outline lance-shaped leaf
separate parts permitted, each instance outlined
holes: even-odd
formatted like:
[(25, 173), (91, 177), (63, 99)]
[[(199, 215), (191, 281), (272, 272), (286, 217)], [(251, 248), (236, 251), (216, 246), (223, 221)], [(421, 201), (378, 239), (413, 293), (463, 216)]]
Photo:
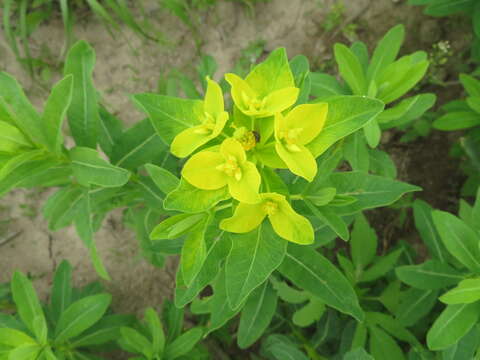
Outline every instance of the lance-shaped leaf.
[(432, 214), (434, 223), (447, 250), (458, 260), (473, 272), (480, 273), (480, 251), (479, 247), (480, 239), (480, 235), (477, 233), (460, 219), (450, 213), (436, 210)]
[(17, 153), (22, 150), (25, 150), (29, 148), (32, 148), (32, 144), (17, 127), (9, 123), (4, 121), (0, 121), (0, 151), (4, 153), (9, 153), (13, 154)]
[(358, 59), (355, 55), (349, 48), (342, 44), (337, 43), (334, 47), (335, 59), (338, 65), (340, 74), (352, 90), (353, 94), (358, 95), (365, 95), (367, 90), (367, 84), (364, 71), (361, 64)]
[(225, 187), (215, 190), (202, 190), (192, 185), (182, 178), (179, 183), (178, 187), (167, 195), (164, 201), (164, 209), (180, 211), (187, 213), (199, 213), (208, 210), (221, 201), (230, 198), (227, 187)]
[(4, 72), (0, 72), (0, 113), (2, 113), (2, 120), (10, 122), (17, 127), (35, 143), (45, 145), (47, 141), (44, 134), (44, 125), (42, 124), (41, 117), (26, 97), (19, 83), (11, 76)]
[(205, 232), (210, 220), (208, 217), (204, 217), (200, 222), (191, 229), (185, 239), (181, 255), (181, 266), (183, 279), (186, 285), (189, 286), (198, 274), (204, 264), (207, 254), (207, 250), (205, 240)]
[(459, 341), (476, 323), (480, 314), (479, 302), (475, 303), (455, 305), (448, 305), (436, 320), (430, 329), (427, 334), (427, 344), (430, 349), (438, 351), (439, 350), (445, 349)]
[(474, 359), (475, 355), (480, 344), (480, 328), (478, 324), (477, 324), (464, 336), (456, 343), (451, 346), (443, 351), (442, 354), (443, 360), (453, 360)]
[(380, 113), (383, 109), (384, 105), (381, 101), (360, 96), (335, 96), (324, 101), (328, 104), (328, 113), (326, 121), (322, 130), (319, 135), (308, 144), (307, 147), (315, 157), (320, 155), (336, 142), (358, 130), (364, 126), (369, 121)]
[(328, 305), (340, 311), (351, 315), (361, 322), (364, 314), (358, 303), (358, 300), (354, 290), (349, 282), (338, 269), (319, 253), (312, 248), (293, 244), (289, 244), (285, 258), (283, 262), (278, 269), (282, 274), (298, 287), (306, 290), (316, 296)]
[(172, 360), (176, 359), (184, 355), (188, 354), (201, 339), (204, 331), (200, 328), (193, 328), (176, 338), (173, 342), (169, 344), (165, 350), (165, 359)]
[(392, 337), (388, 334), (376, 326), (372, 326), (369, 328), (370, 332), (370, 350), (372, 354), (375, 359), (385, 359), (387, 358), (393, 360), (404, 360), (406, 359), (400, 347)]
[(143, 165), (159, 158), (163, 152), (168, 151), (167, 147), (161, 140), (155, 131), (148, 119), (144, 119), (125, 131), (115, 142), (113, 146), (110, 159), (113, 164), (119, 167), (134, 170), (142, 165)]
[(404, 39), (405, 33), (404, 25), (399, 24), (389, 30), (378, 43), (373, 53), (367, 72), (367, 76), (369, 80), (374, 80), (383, 69), (394, 61), (397, 56)]
[(270, 323), (275, 313), (277, 305), (277, 294), (268, 280), (265, 283), (255, 289), (250, 295), (241, 313), (237, 341), (240, 348), (244, 349), (250, 346), (261, 337)]
[(92, 148), (96, 148), (99, 123), (99, 114), (97, 94), (93, 82), (92, 75), (95, 63), (95, 55), (94, 51), (87, 42), (81, 40), (71, 47), (66, 58), (64, 71), (64, 75), (73, 74), (73, 87), (72, 100), (67, 112), (68, 116), (68, 123), (77, 146), (82, 146)]
[(226, 262), (225, 269), (227, 297), (230, 305), (232, 309), (236, 309), (256, 287), (263, 283), (269, 276), (281, 263), (285, 255), (287, 242), (275, 234), (271, 226), (267, 223), (264, 223), (252, 231), (245, 234), (241, 234), (231, 235), (232, 244), (232, 248)]
[(111, 302), (111, 296), (108, 294), (100, 294), (98, 295), (88, 296), (71, 304), (60, 316), (55, 332), (55, 341), (61, 343), (80, 334), (101, 319)]
[(403, 195), (407, 193), (422, 190), (419, 187), (390, 179), (391, 178), (367, 174), (363, 172), (356, 171), (352, 172), (334, 172), (323, 185), (336, 188), (337, 192), (337, 196), (342, 195), (346, 195), (357, 200), (349, 205), (336, 208), (338, 215), (346, 215), (355, 213), (365, 209), (386, 206), (395, 202)]
[(424, 290), (412, 288), (405, 292), (395, 313), (396, 318), (401, 325), (406, 326), (413, 326), (418, 320), (427, 315), (436, 303), (437, 299), (438, 291), (432, 290)]
[(72, 298), (72, 288), (71, 284), (72, 268), (68, 262), (64, 260), (58, 267), (55, 273), (51, 295), (51, 309), (53, 317), (55, 322), (57, 321), (61, 313), (71, 304)]
[(11, 288), (13, 299), (16, 305), (18, 314), (26, 326), (36, 335), (35, 319), (41, 319), (42, 322), (46, 324), (46, 322), (43, 311), (35, 291), (31, 282), (26, 276), (19, 272), (15, 272), (11, 284)]
[(112, 165), (100, 157), (97, 151), (86, 147), (74, 147), (69, 153), (72, 164), (72, 168), (75, 176), (80, 184), (84, 186), (96, 185), (106, 187), (119, 187), (124, 185), (128, 180), (130, 176), (130, 172), (129, 171), (116, 166)]
[(140, 108), (149, 115), (150, 120), (157, 133), (165, 144), (170, 144), (179, 133), (198, 124), (197, 119), (202, 119), (204, 115), (204, 110), (203, 101), (197, 100), (184, 99), (173, 97), (154, 94), (145, 94), (134, 95), (133, 99)]
[(442, 263), (436, 260), (430, 260), (422, 264), (416, 265), (409, 265), (401, 266), (396, 268), (396, 274), (401, 281), (416, 288), (428, 290), (439, 289), (447, 287), (456, 284), (464, 278), (464, 275), (451, 267), (446, 263)]
[(57, 154), (61, 154), (63, 142), (62, 125), (72, 99), (73, 83), (73, 75), (68, 75), (58, 82), (53, 88), (45, 106), (44, 112), (42, 116), (42, 122), (44, 125), (44, 129), (47, 148), (52, 152)]
[(479, 277), (474, 279), (466, 279), (460, 282), (457, 286), (441, 296), (439, 300), (447, 304), (468, 304), (480, 300), (480, 281)]
[[(183, 307), (194, 299), (202, 289), (213, 281), (219, 272), (224, 260), (230, 252), (231, 246), (231, 241), (229, 236), (227, 236), (225, 232), (221, 231), (214, 239), (207, 251), (205, 261), (201, 269), (194, 278), (189, 286), (186, 285), (182, 277), (182, 273), (180, 267), (177, 273), (175, 296), (175, 306), (180, 308)], [(229, 302), (225, 298), (225, 303)]]

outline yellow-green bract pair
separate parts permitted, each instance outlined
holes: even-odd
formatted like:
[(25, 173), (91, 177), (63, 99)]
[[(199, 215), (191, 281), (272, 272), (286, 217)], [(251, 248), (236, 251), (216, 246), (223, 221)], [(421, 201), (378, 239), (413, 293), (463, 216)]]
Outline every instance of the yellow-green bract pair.
[[(261, 177), (257, 169), (255, 155), (250, 159), (241, 143), (234, 138), (230, 138), (222, 133), (229, 117), (228, 113), (224, 111), (223, 95), (220, 86), (212, 80), (207, 79), (208, 86), (203, 104), (204, 108), (204, 115), (197, 125), (184, 130), (175, 137), (171, 145), (171, 150), (174, 155), (181, 157), (188, 156), (198, 148), (220, 135), (227, 137), (220, 145), (194, 154), (187, 162), (182, 171), (183, 178), (194, 186), (204, 190), (215, 190), (228, 186), (230, 195), (240, 202), (232, 217), (222, 221), (220, 227), (227, 231), (238, 233), (248, 232), (254, 229), (267, 217), (276, 233), (283, 238), (296, 243), (305, 244), (313, 243), (314, 231), (309, 221), (294, 211), (285, 196), (275, 193), (259, 193)], [(291, 85), (269, 92), (255, 90), (255, 75), (244, 80), (233, 74), (227, 74), (225, 77), (232, 87), (231, 93), (236, 107), (246, 115), (256, 121), (267, 121), (267, 117), (274, 117), (274, 139), (276, 153), (292, 172), (310, 181), (315, 177), (317, 170), (315, 158), (306, 145), (318, 136), (324, 125), (327, 113), (327, 104), (306, 104), (297, 106), (283, 115), (297, 100), (299, 89), (294, 86), (292, 76)]]

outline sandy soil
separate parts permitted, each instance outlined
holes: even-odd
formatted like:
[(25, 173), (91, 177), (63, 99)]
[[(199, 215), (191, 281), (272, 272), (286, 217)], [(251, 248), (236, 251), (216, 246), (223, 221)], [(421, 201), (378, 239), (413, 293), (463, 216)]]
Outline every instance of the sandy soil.
[[(201, 14), (200, 33), (204, 41), (202, 51), (215, 57), (219, 65), (218, 78), (232, 66), (244, 48), (252, 41), (261, 39), (266, 41), (266, 52), (282, 45), (286, 47), (289, 55), (305, 54), (317, 66), (332, 60), (332, 44), (337, 41), (349, 42), (357, 36), (372, 48), (385, 31), (397, 23), (404, 23), (407, 27), (406, 50), (430, 49), (433, 43), (443, 39), (447, 35), (442, 22), (421, 16), (421, 10), (408, 7), (405, 1), (381, 0), (344, 0), (346, 24), (353, 22), (357, 25), (356, 34), (346, 37), (341, 26), (329, 32), (325, 32), (322, 25), (334, 0), (274, 0), (257, 5), (254, 15), (250, 14), (243, 5), (235, 2), (220, 0), (215, 7)], [(129, 100), (129, 94), (155, 90), (160, 75), (174, 67), (191, 74), (199, 59), (191, 33), (181, 22), (158, 7), (158, 1), (144, 0), (150, 21), (164, 33), (166, 39), (173, 45), (160, 45), (140, 39), (125, 30), (126, 37), (119, 36), (112, 38), (94, 18), (82, 19), (75, 27), (75, 37), (88, 40), (96, 50), (97, 60), (94, 80), (108, 107), (121, 117), (126, 124), (132, 124), (143, 118)], [(45, 298), (54, 267), (65, 257), (75, 266), (75, 280), (77, 284), (83, 284), (97, 278), (82, 244), (71, 227), (54, 233), (49, 232), (39, 209), (51, 191), (16, 190), (1, 200), (0, 220), (8, 221), (8, 228), (4, 236), (19, 234), (0, 248), (0, 282), (8, 280), (15, 268), (29, 273), (37, 279), (35, 283), (41, 294)], [(158, 306), (164, 298), (171, 296), (174, 285), (175, 260), (170, 261), (165, 269), (156, 269), (140, 258), (134, 234), (121, 223), (121, 212), (117, 211), (110, 215), (96, 237), (100, 252), (114, 280), (105, 285), (114, 295), (116, 309), (120, 311), (141, 313), (146, 306)], [(33, 84), (28, 74), (18, 65), (0, 33), (0, 68), (15, 75), (26, 89), (34, 104), (41, 105), (48, 93)], [(60, 19), (52, 19), (32, 36), (32, 49), (36, 54), (46, 45), (55, 55), (60, 52), (63, 41), (63, 29)]]

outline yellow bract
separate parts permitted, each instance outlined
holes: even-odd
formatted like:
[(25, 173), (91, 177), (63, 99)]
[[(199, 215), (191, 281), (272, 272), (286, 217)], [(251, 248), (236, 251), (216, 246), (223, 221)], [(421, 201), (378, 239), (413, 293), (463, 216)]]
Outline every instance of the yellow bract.
[(207, 78), (207, 89), (204, 101), (204, 116), (199, 120), (200, 124), (196, 126), (186, 129), (178, 134), (173, 140), (171, 144), (171, 152), (178, 157), (185, 157), (189, 155), (199, 147), (218, 136), (222, 131), (229, 117), (228, 113), (224, 109), (223, 93), (219, 85), (211, 79)]
[(231, 94), (235, 104), (241, 112), (249, 116), (258, 117), (258, 118), (271, 116), (286, 109), (287, 109), (295, 103), (298, 97), (299, 89), (295, 87), (287, 87), (274, 91), (267, 95), (262, 97), (244, 80), (232, 73), (225, 74), (226, 81), (231, 85)]
[(239, 203), (232, 217), (223, 220), (220, 224), (220, 228), (227, 231), (237, 233), (245, 233), (253, 230), (257, 227), (264, 221), (265, 217), (269, 219), (275, 232), (281, 237), (292, 242), (305, 245), (313, 243), (314, 239), (314, 231), (310, 222), (304, 217), (295, 212), (284, 196), (276, 193), (260, 193), (261, 202), (254, 204)]
[(228, 185), (229, 191), (232, 197), (239, 201), (250, 204), (258, 203), (260, 199), (258, 192), (260, 187), (261, 177), (256, 167), (252, 162), (248, 161), (244, 150), (241, 144), (232, 137), (223, 141), (220, 147), (220, 152), (206, 151), (199, 152), (191, 157), (185, 165), (182, 171), (182, 175), (189, 183), (198, 188), (205, 190), (213, 190), (221, 188)]
[(315, 158), (305, 146), (315, 138), (321, 132), (327, 116), (328, 106), (325, 102), (318, 104), (309, 104), (299, 105), (289, 112), (285, 117), (280, 113), (275, 114), (275, 136), (276, 140), (275, 149), (279, 156), (286, 164), (292, 172), (312, 182), (317, 172), (317, 166)]

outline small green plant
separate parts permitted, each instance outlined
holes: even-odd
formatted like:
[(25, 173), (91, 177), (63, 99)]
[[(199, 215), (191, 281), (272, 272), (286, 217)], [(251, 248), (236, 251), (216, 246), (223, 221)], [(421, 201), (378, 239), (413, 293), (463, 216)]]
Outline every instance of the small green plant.
[(71, 284), (71, 275), (72, 269), (68, 262), (63, 262), (58, 268), (55, 274), (49, 303), (42, 306), (29, 279), (19, 271), (14, 273), (11, 283), (11, 293), (16, 309), (16, 315), (0, 314), (0, 359), (43, 359), (48, 360), (69, 358), (74, 359), (95, 359), (94, 354), (102, 350), (108, 350), (120, 336), (120, 330), (122, 326), (129, 325), (133, 319), (129, 316), (108, 314), (111, 298), (109, 294), (102, 292), (101, 286), (97, 283), (93, 283), (82, 289), (73, 288)]
[(158, 360), (191, 359), (193, 354), (188, 355), (202, 337), (203, 333), (202, 329), (197, 327), (193, 328), (182, 334), (183, 322), (183, 311), (172, 308), (174, 313), (167, 317), (168, 323), (168, 331), (166, 336), (158, 315), (151, 307), (145, 310), (144, 324), (139, 323), (137, 329), (129, 327), (123, 327), (120, 329), (121, 337), (119, 341), (122, 348), (131, 353), (140, 354), (134, 359)]
[(424, 10), (424, 14), (436, 17), (441, 17), (459, 14), (472, 18), (472, 23), (474, 39), (472, 42), (472, 49), (471, 54), (473, 59), (478, 62), (480, 59), (480, 7), (476, 0), (466, 0), (462, 1), (452, 0), (409, 0), (408, 4), (413, 5), (426, 6)]

